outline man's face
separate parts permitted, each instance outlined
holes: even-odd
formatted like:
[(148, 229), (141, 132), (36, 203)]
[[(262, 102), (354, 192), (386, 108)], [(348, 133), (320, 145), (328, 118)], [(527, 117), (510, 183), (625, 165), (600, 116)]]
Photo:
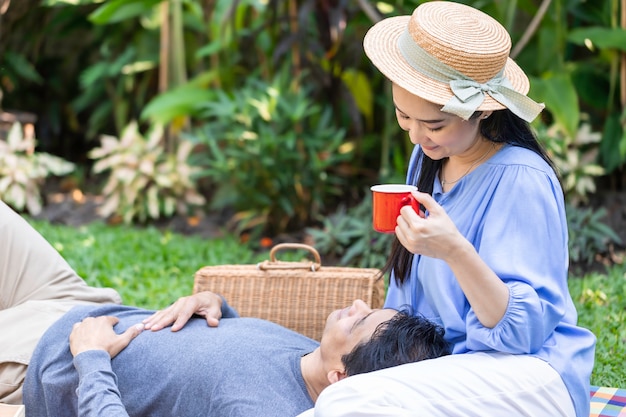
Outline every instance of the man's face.
[(320, 346), (322, 358), (330, 363), (341, 363), (341, 356), (350, 352), (358, 344), (369, 339), (378, 325), (383, 322), (388, 321), (398, 312), (392, 309), (377, 309), (373, 310), (364, 302), (360, 300), (356, 300), (352, 305), (343, 309), (334, 311), (328, 316), (325, 328), (322, 337)]

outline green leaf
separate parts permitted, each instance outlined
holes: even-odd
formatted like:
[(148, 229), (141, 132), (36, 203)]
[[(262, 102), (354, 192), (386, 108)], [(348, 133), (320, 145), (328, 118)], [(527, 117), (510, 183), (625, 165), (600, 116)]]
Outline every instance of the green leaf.
[(40, 84), (43, 82), (43, 78), (41, 76), (36, 70), (34, 66), (26, 59), (24, 55), (18, 54), (7, 50), (4, 54), (4, 61), (5, 65), (12, 68), (16, 74), (19, 74), (21, 78), (35, 83)]
[(83, 70), (79, 79), (81, 87), (86, 88), (92, 88), (93, 84), (102, 83), (107, 77), (110, 64), (105, 62), (99, 62)]
[(186, 116), (195, 113), (200, 107), (204, 103), (211, 100), (214, 96), (213, 91), (200, 88), (194, 85), (187, 84), (160, 94), (147, 104), (141, 115), (141, 119), (150, 119), (156, 123), (166, 124), (176, 117), (181, 116)]
[(97, 135), (102, 128), (108, 124), (109, 117), (113, 110), (113, 103), (110, 101), (104, 101), (96, 107), (90, 112), (89, 119), (89, 125), (94, 131), (90, 130), (90, 134)]
[(370, 82), (367, 76), (363, 72), (347, 69), (342, 74), (342, 80), (350, 91), (358, 108), (368, 121), (372, 121), (374, 101)]
[(219, 38), (198, 49), (195, 53), (196, 60), (204, 57), (212, 55), (218, 52), (223, 48), (224, 44), (223, 40)]
[(107, 2), (90, 14), (89, 19), (92, 23), (99, 25), (103, 25), (115, 23), (134, 18), (139, 17), (145, 14), (151, 13), (154, 6), (162, 2), (164, 0), (112, 0)]
[(621, 166), (624, 161), (625, 154), (622, 150), (626, 144), (626, 131), (622, 127), (619, 114), (614, 114), (607, 117), (604, 127), (602, 140), (600, 144), (600, 157), (603, 165), (607, 173), (610, 173), (620, 166)]
[(606, 111), (607, 106), (611, 99), (608, 96), (608, 89), (607, 68), (597, 60), (581, 63), (577, 63), (576, 67), (572, 73), (572, 80), (576, 87), (581, 103), (591, 106), (595, 109), (602, 111)]
[(555, 120), (564, 130), (568, 137), (575, 139), (578, 129), (580, 112), (578, 102), (578, 96), (570, 75), (568, 74), (550, 74), (543, 78), (532, 78), (531, 83), (532, 88), (531, 95), (538, 101), (545, 102), (547, 110), (552, 114)]
[(619, 28), (593, 27), (574, 29), (568, 34), (568, 40), (579, 45), (586, 45), (589, 41), (596, 47), (602, 49), (608, 48), (626, 51), (626, 30)]

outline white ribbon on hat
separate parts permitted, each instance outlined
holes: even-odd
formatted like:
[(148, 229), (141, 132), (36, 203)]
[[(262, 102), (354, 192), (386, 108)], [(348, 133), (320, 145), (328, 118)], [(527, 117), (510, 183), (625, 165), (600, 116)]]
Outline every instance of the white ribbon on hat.
[(537, 103), (525, 95), (516, 91), (503, 73), (504, 68), (494, 77), (485, 83), (480, 83), (474, 80), (440, 61), (416, 44), (407, 30), (399, 36), (398, 45), (400, 51), (406, 60), (414, 69), (431, 78), (440, 82), (448, 83), (454, 95), (444, 106), (441, 110), (461, 117), (466, 120), (475, 112), (485, 99), (485, 94), (489, 94), (492, 98), (506, 107), (519, 117), (528, 122), (532, 121), (543, 109), (545, 105)]

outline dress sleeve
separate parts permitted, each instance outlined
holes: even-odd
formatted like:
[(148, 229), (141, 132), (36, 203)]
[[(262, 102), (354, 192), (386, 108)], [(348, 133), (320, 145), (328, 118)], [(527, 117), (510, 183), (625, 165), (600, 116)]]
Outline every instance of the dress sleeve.
[[(556, 177), (539, 169), (521, 165), (514, 169), (510, 167), (500, 179), (484, 216), (482, 228), (476, 247), (480, 255), (510, 289), (508, 307), (502, 320), (492, 329), (482, 326), (470, 308), (467, 319), (467, 347), (472, 350), (494, 350), (519, 354), (538, 352), (566, 314), (575, 314), (575, 310), (567, 307), (572, 303), (567, 285), (568, 258), (567, 227), (562, 190)], [(576, 321), (576, 317), (567, 317), (565, 321)]]
[(77, 390), (78, 402), (78, 415), (82, 417), (97, 417), (101, 416), (114, 417), (127, 417), (129, 416), (121, 400), (121, 396), (117, 384), (117, 378), (111, 367), (111, 362), (108, 352), (101, 350), (90, 350), (78, 354), (74, 359), (74, 365), (77, 370), (79, 377), (79, 382)]

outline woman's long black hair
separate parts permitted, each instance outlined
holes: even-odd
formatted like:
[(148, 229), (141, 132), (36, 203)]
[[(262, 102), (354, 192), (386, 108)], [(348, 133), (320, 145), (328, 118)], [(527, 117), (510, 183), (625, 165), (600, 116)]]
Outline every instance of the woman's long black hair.
[[(532, 150), (542, 157), (556, 172), (556, 168), (534, 134), (527, 122), (513, 114), (510, 110), (505, 109), (493, 112), (488, 118), (480, 120), (480, 132), (486, 139), (496, 143), (506, 143)], [(409, 279), (413, 256), (395, 237), (392, 246), (390, 255), (383, 269), (383, 273), (387, 273), (393, 270), (396, 282), (399, 286)], [(418, 174), (418, 181), (416, 185), (420, 191), (432, 195), (435, 179), (445, 159), (435, 160), (430, 158), (420, 149), (417, 158), (418, 166), (421, 159), (421, 167)], [(477, 119), (482, 112), (475, 112), (469, 119)]]

